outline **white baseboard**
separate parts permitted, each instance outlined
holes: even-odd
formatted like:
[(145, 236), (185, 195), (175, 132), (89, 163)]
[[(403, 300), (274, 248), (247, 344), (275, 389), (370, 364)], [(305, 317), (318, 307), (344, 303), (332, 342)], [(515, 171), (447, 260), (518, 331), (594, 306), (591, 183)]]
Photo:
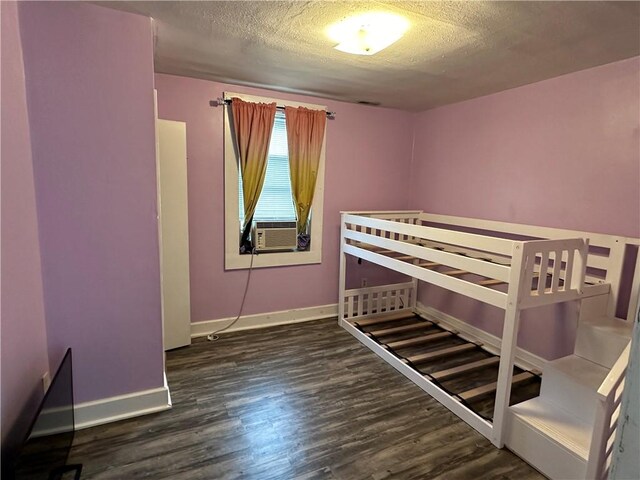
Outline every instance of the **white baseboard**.
[[(419, 301), (416, 308), (416, 313), (423, 316), (428, 319), (434, 319), (444, 326), (457, 330), (462, 338), (469, 340), (482, 342), (485, 349), (494, 354), (499, 354), (501, 346), (501, 339), (483, 330), (473, 326), (457, 318), (440, 311), (432, 307), (426, 306)], [(528, 370), (536, 370), (543, 371), (544, 367), (547, 362), (545, 359), (516, 346), (515, 363), (518, 367)]]
[(75, 421), (75, 429), (77, 430), (148, 414), (170, 409), (172, 405), (168, 386), (165, 378), (165, 386), (157, 388), (77, 404), (74, 409)]
[[(231, 332), (252, 329), (264, 328), (278, 325), (282, 325), (317, 320), (338, 316), (338, 307), (336, 303), (328, 305), (288, 310), (268, 313), (243, 316), (231, 327), (225, 330), (225, 332)], [(193, 338), (205, 336), (224, 327), (232, 322), (236, 317), (227, 318), (197, 322), (191, 323), (191, 337)]]

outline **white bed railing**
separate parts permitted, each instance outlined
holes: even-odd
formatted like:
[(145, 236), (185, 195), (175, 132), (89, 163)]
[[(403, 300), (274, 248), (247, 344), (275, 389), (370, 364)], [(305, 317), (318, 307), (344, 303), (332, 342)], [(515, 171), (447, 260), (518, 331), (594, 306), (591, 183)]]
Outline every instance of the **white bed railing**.
[[(588, 238), (591, 249), (588, 253), (586, 279), (591, 285), (603, 284), (610, 285), (609, 294), (609, 300), (606, 315), (615, 316), (619, 298), (620, 288), (623, 282), (623, 272), (627, 249), (631, 248), (637, 250), (640, 243), (639, 239), (598, 233), (528, 225), (480, 219), (425, 213), (420, 213), (420, 221), (429, 224), (441, 225), (447, 228), (461, 228), (478, 232), (492, 232), (538, 239)], [(636, 275), (629, 298), (629, 303), (626, 314), (622, 316), (629, 321), (634, 321), (640, 295), (640, 275)], [(635, 271), (640, 273), (640, 255), (637, 255)]]
[(520, 304), (521, 309), (536, 307), (560, 301), (568, 301), (578, 299), (582, 294), (585, 285), (586, 263), (588, 252), (588, 240), (577, 238), (579, 239), (530, 241), (524, 243), (524, 284), (532, 287), (528, 289), (523, 289)]
[[(581, 232), (571, 232), (575, 235), (550, 239), (518, 240), (420, 225), (422, 221), (447, 224), (447, 217), (428, 215), (417, 212), (349, 212), (342, 214), (341, 224), (340, 287), (340, 321), (354, 317), (412, 307), (417, 295), (417, 279), (501, 308), (505, 311), (493, 423), (481, 422), (473, 415), (447, 403), (449, 408), (501, 448), (505, 432), (519, 325), (520, 312), (524, 309), (579, 299), (595, 292), (603, 293), (608, 284), (586, 286), (587, 268), (606, 267), (607, 279), (620, 267), (618, 242), (609, 246), (609, 257), (605, 263), (599, 255), (589, 252), (588, 238), (574, 238)], [(407, 275), (415, 279), (410, 283), (364, 289), (345, 290), (346, 253)], [(619, 403), (618, 394), (605, 394), (602, 432), (608, 433), (607, 440), (611, 437), (611, 420)], [(505, 224), (490, 222), (474, 224), (462, 219), (457, 226), (509, 233)], [(521, 226), (524, 230), (514, 234), (528, 237), (553, 236), (552, 230)], [(490, 283), (469, 281), (473, 275), (495, 280), (508, 286), (507, 292), (489, 287)], [(455, 275), (438, 269), (440, 265), (464, 271)], [(413, 374), (404, 367), (395, 366), (411, 379)], [(428, 391), (439, 396), (435, 387), (422, 386)], [(610, 449), (606, 439), (604, 450)], [(619, 381), (614, 390), (621, 390)], [(426, 268), (427, 263), (436, 268)], [(598, 236), (599, 245), (604, 241)]]
[(586, 478), (590, 480), (606, 480), (608, 476), (614, 445), (618, 420), (620, 413), (622, 397), (629, 358), (631, 341), (623, 351), (598, 390), (598, 402), (596, 406), (596, 415), (589, 453)]
[(346, 290), (344, 297), (344, 318), (351, 319), (365, 315), (374, 315), (374, 314), (395, 312), (412, 308), (414, 304), (415, 291), (413, 282), (402, 283)]

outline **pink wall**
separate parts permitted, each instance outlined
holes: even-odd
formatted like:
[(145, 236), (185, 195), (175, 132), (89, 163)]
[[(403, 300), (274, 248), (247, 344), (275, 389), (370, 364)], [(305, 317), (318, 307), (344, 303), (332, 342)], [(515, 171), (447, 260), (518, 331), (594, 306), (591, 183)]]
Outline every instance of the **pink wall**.
[(51, 364), (58, 363), (66, 346), (73, 347), (76, 401), (81, 402), (163, 386), (163, 359), (157, 228), (153, 92), (153, 49), (150, 19), (84, 3), (24, 2), (19, 5), (24, 55), (40, 233), (46, 318)]
[[(339, 210), (405, 209), (407, 205), (407, 174), (411, 157), (413, 114), (394, 110), (362, 106), (320, 99), (161, 74), (156, 74), (160, 118), (187, 122), (187, 135), (192, 322), (228, 317), (237, 315), (247, 271), (224, 271), (223, 108), (209, 107), (209, 101), (221, 96), (224, 91), (238, 92), (326, 105), (337, 113), (336, 119), (328, 121), (324, 212), (323, 253), (322, 264), (316, 265), (257, 269), (254, 274), (243, 314), (251, 314), (337, 303), (339, 225)], [(357, 276), (366, 266), (357, 266), (351, 271)], [(379, 280), (377, 272), (367, 271), (374, 281)]]
[[(410, 207), (423, 209), (429, 212), (640, 237), (640, 56), (630, 59), (563, 76), (488, 96), (424, 112), (418, 115), (415, 124), (415, 154), (410, 175), (411, 187)], [(521, 331), (521, 345), (535, 353), (550, 358), (566, 353), (573, 343), (573, 325), (554, 322), (552, 314), (535, 311), (526, 316)], [(474, 302), (452, 297), (432, 290), (429, 296), (423, 291), (422, 300), (482, 327), (495, 334), (501, 333), (501, 312)]]
[(1, 303), (2, 330), (1, 337), (1, 418), (3, 455), (23, 438), (29, 421), (42, 397), (41, 375), (49, 370), (47, 350), (35, 193), (25, 88), (24, 71), (18, 19), (17, 4), (3, 1), (0, 5), (1, 29), (1, 153), (2, 160), (1, 183), (1, 234), (2, 249), (1, 280), (2, 284)]
[(562, 228), (640, 237), (640, 167), (639, 112), (640, 56), (630, 59), (578, 72), (488, 96), (424, 112), (417, 116), (415, 127), (415, 153), (411, 174), (411, 208), (422, 208), (431, 212)]

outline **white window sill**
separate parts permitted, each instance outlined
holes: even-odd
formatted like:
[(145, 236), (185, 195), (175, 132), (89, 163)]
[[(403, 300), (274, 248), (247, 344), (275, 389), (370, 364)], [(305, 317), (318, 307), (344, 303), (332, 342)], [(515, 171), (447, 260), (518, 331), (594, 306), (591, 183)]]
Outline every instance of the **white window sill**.
[[(305, 251), (303, 252), (284, 252), (255, 254), (253, 257), (253, 268), (260, 268), (282, 266), (291, 266), (298, 265), (317, 264), (321, 263), (321, 252), (317, 251)], [(238, 254), (234, 255), (225, 255), (225, 270), (249, 269), (251, 263), (251, 255), (245, 254)]]

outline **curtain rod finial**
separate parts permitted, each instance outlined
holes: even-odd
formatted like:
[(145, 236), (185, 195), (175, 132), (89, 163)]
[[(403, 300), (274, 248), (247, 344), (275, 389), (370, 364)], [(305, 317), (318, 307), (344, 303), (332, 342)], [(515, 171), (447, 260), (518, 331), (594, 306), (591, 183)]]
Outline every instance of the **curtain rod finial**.
[(215, 107), (224, 106), (228, 104), (228, 101), (220, 97), (217, 98), (213, 100), (210, 100), (209, 104), (211, 107)]

